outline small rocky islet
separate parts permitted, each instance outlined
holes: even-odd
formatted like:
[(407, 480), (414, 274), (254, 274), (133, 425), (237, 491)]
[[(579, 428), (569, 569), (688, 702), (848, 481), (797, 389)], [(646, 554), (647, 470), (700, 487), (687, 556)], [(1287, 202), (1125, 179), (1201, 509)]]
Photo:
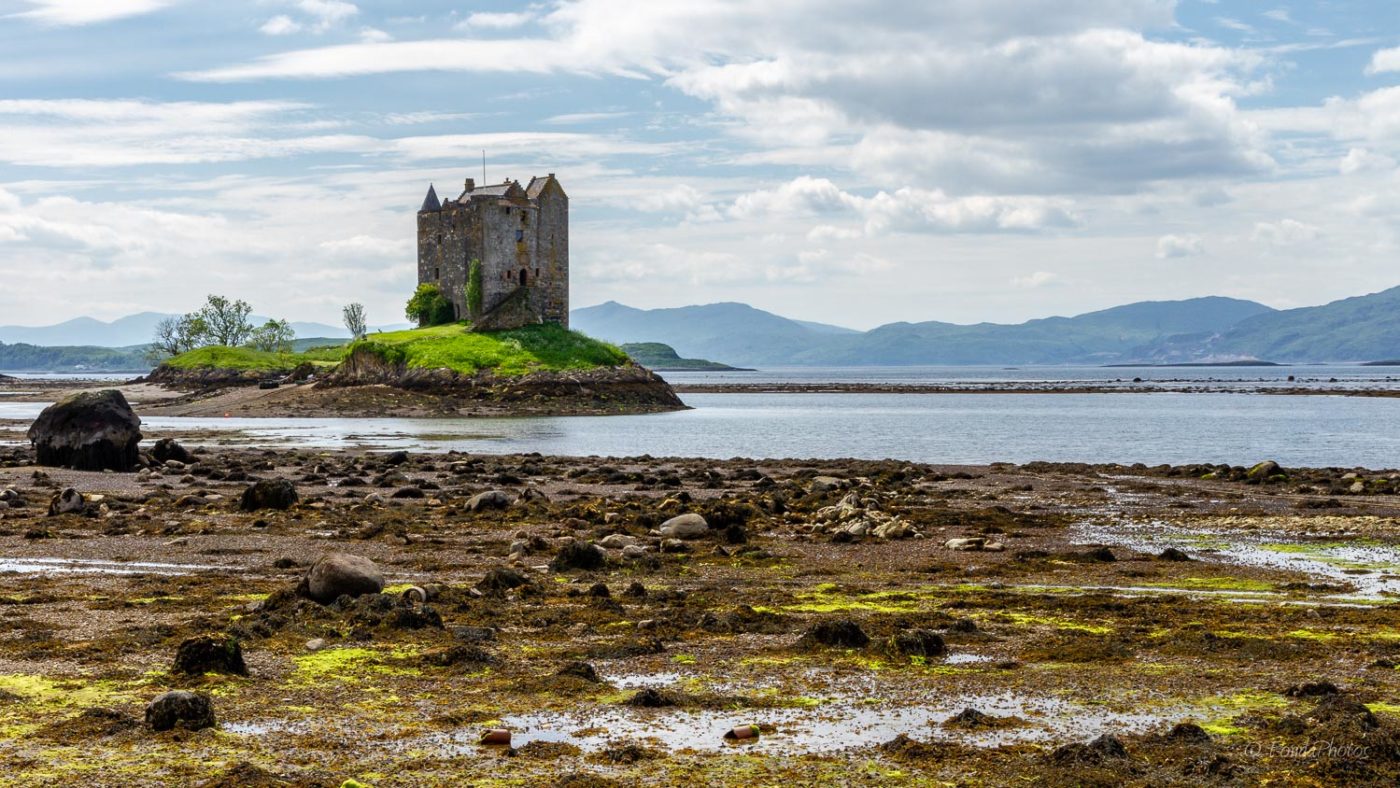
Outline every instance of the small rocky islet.
[[(1359, 469), (1054, 464), (937, 466), (890, 461), (760, 461), (638, 457), (626, 459), (231, 448), (140, 438), (130, 469), (86, 470), (42, 464), (34, 446), (0, 447), (0, 562), (8, 570), (0, 597), (0, 772), (6, 785), (428, 785), (839, 784), (1391, 784), (1400, 774), (1400, 609), (1396, 608), (1400, 473)], [(127, 456), (88, 448), (48, 426), (31, 437), (79, 448), (72, 458)], [(124, 446), (116, 430), (90, 432)]]

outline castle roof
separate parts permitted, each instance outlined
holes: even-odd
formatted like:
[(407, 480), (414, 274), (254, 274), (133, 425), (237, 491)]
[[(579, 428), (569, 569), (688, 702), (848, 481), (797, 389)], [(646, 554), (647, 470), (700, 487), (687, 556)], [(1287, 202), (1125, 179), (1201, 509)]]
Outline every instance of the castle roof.
[(421, 208), (419, 212), (429, 212), (441, 210), (441, 204), (432, 184), (430, 186)]

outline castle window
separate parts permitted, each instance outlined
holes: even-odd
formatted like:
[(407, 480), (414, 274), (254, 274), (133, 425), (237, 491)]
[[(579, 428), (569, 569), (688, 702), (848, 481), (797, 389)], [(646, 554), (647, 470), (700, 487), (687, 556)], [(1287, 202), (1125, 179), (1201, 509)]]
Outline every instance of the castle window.
[(528, 284), (528, 271), (525, 269), (521, 269), (519, 273), (519, 284), (523, 287)]
[(524, 231), (517, 229), (515, 234), (515, 238), (517, 242), (522, 242), (524, 239)]
[(511, 210), (509, 206), (504, 206), (502, 211), (504, 215), (509, 215)]
[(514, 281), (514, 272), (512, 271), (507, 271), (506, 276), (509, 281)]
[(440, 268), (435, 267), (434, 270), (433, 278), (436, 280), (440, 279)]
[(438, 245), (442, 245), (443, 237), (441, 233), (440, 232), (436, 237), (436, 241)]

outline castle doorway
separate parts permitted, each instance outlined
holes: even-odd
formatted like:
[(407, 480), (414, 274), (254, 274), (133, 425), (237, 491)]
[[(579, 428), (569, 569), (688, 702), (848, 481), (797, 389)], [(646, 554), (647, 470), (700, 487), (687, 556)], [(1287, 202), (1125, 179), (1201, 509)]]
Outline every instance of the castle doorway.
[(528, 278), (529, 274), (527, 269), (522, 268), (519, 273), (519, 282), (520, 286), (525, 287), (528, 283)]

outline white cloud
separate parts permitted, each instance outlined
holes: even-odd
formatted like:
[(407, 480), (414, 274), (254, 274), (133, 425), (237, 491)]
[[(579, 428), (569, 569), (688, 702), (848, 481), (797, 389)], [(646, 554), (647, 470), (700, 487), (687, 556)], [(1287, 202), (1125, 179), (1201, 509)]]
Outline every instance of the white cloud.
[(534, 12), (476, 12), (471, 14), (464, 20), (457, 25), (458, 29), (467, 30), (471, 29), (502, 30), (518, 28), (533, 21), (538, 17)]
[(1341, 174), (1346, 175), (1369, 171), (1385, 171), (1394, 169), (1396, 165), (1396, 160), (1385, 155), (1374, 153), (1364, 148), (1354, 147), (1339, 161), (1338, 169)]
[(1254, 241), (1277, 247), (1283, 247), (1294, 246), (1316, 240), (1322, 233), (1319, 227), (1291, 219), (1284, 219), (1278, 222), (1261, 222), (1257, 224), (1251, 237)]
[[(441, 39), (341, 45), (289, 51), (181, 76), (203, 82), (323, 78), (410, 71), (448, 71), (609, 74), (656, 80), (712, 104), (736, 134), (781, 156), (813, 158), (815, 149), (838, 143), (886, 180), (967, 192), (1115, 191), (1161, 180), (1257, 172), (1274, 166), (1255, 129), (1242, 118), (1233, 101), (1261, 89), (1251, 75), (1265, 63), (1263, 55), (1215, 46), (1150, 40), (1143, 31), (1172, 24), (1172, 0), (1059, 0), (950, 0), (933, 4), (887, 0), (855, 6), (839, 0), (773, 2), (655, 0), (642, 6), (623, 0), (564, 0), (537, 21), (546, 35), (500, 39)], [(522, 20), (517, 15), (472, 16), (468, 27), (503, 29)]]
[(1377, 50), (1373, 55), (1367, 69), (1367, 74), (1376, 74), (1400, 71), (1400, 47)]
[(174, 4), (177, 0), (23, 0), (33, 9), (8, 16), (33, 20), (43, 24), (58, 26), (80, 26), (110, 21), (123, 18), (148, 14)]
[[(773, 188), (741, 194), (725, 212), (731, 219), (794, 218), (845, 214), (863, 221), (863, 233), (868, 236), (892, 232), (960, 232), (973, 233), (1032, 232), (1073, 225), (1075, 220), (1066, 202), (1039, 197), (1003, 197), (981, 196), (952, 197), (940, 191), (903, 187), (892, 192), (880, 191), (868, 198), (844, 191), (829, 179), (802, 176)], [(835, 238), (851, 231), (833, 228), (828, 230), (811, 230), (819, 237)]]
[(1010, 283), (1013, 287), (1027, 289), (1031, 289), (1043, 287), (1053, 283), (1058, 279), (1057, 275), (1051, 272), (1041, 271), (1037, 271), (1030, 274), (1013, 277)]
[(262, 34), (273, 36), (277, 36), (293, 34), (302, 30), (302, 25), (286, 15), (277, 15), (267, 20), (259, 29)]
[(296, 0), (295, 6), (314, 20), (314, 28), (319, 32), (327, 30), (357, 15), (360, 11), (355, 4), (341, 0)]
[(1168, 234), (1158, 239), (1155, 256), (1159, 259), (1166, 259), (1199, 256), (1205, 253), (1204, 242), (1200, 235), (1192, 234), (1179, 235), (1175, 234)]

